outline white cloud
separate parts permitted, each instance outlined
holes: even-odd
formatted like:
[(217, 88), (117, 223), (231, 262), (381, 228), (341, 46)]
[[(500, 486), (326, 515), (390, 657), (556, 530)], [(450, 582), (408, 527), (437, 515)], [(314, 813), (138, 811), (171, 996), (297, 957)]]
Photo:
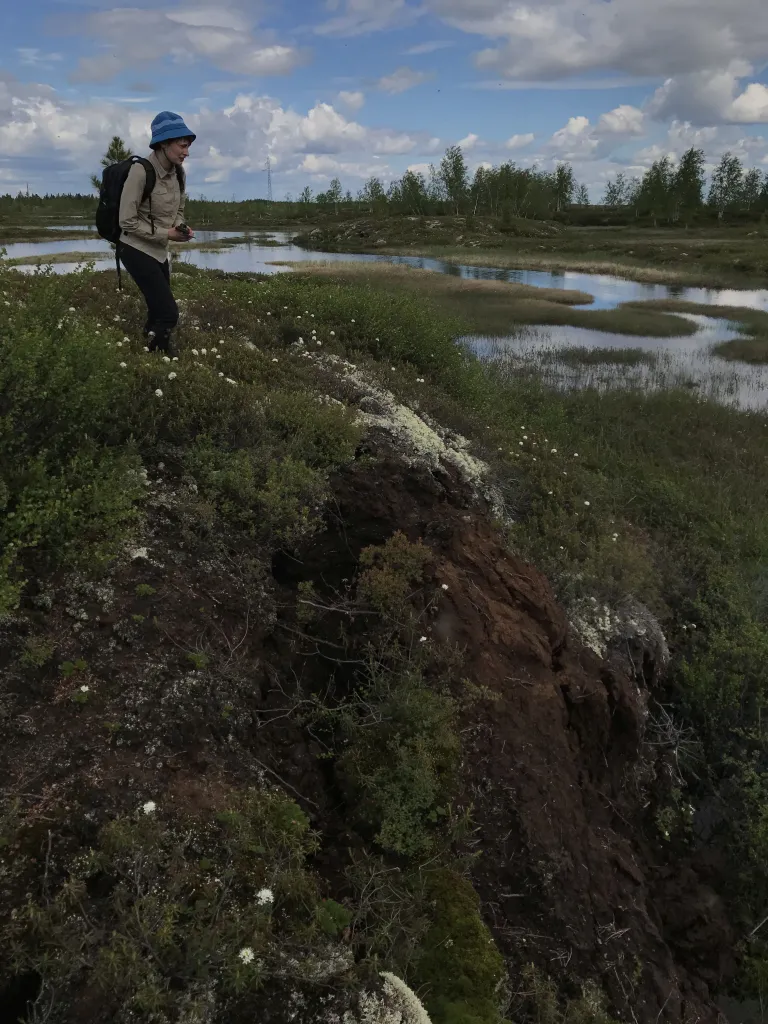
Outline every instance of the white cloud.
[(379, 89), (392, 95), (403, 93), (433, 78), (435, 73), (414, 70), (406, 66), (401, 66), (390, 74), (382, 77), (376, 85)]
[(49, 53), (45, 53), (37, 48), (29, 48), (19, 47), (16, 51), (22, 64), (34, 66), (44, 65), (63, 60), (63, 55), (55, 52)]
[(159, 61), (170, 61), (185, 66), (197, 59), (207, 61), (228, 72), (249, 75), (276, 75), (288, 73), (307, 60), (307, 53), (293, 46), (280, 43), (272, 32), (258, 28), (246, 14), (229, 0), (224, 0), (216, 6), (192, 1), (189, 5), (154, 9), (116, 8), (90, 12), (79, 19), (69, 19), (62, 30), (94, 38), (103, 48), (103, 52), (81, 58), (71, 79), (80, 82), (96, 82), (107, 81), (126, 69), (146, 69)]
[(421, 162), (419, 163), (409, 164), (407, 169), (415, 174), (423, 174), (425, 177), (429, 177), (430, 168), (430, 164), (425, 162)]
[[(254, 176), (243, 185), (243, 195), (259, 194), (263, 187), (263, 169), (268, 154), (281, 187), (295, 187), (308, 172), (320, 177), (326, 171), (351, 176), (392, 175), (388, 160), (429, 152), (430, 135), (369, 127), (345, 116), (330, 104), (320, 103), (301, 113), (268, 96), (242, 93), (227, 108), (213, 105), (195, 111), (180, 111), (198, 136), (188, 167), (192, 194), (205, 183), (213, 186)], [(111, 136), (118, 133), (135, 152), (147, 151), (150, 122), (156, 111), (110, 100), (79, 103), (65, 100), (51, 87), (25, 84), (0, 72), (0, 170), (4, 179), (23, 166), (22, 182), (36, 179), (42, 189), (87, 189), (87, 173), (96, 166)]]
[(643, 111), (629, 105), (622, 105), (601, 115), (594, 126), (587, 117), (582, 115), (571, 117), (564, 127), (555, 132), (546, 147), (547, 151), (564, 160), (574, 161), (607, 156), (617, 145), (630, 138), (641, 136), (644, 132), (645, 125)]
[(420, 15), (420, 9), (409, 5), (405, 0), (332, 0), (326, 3), (326, 9), (336, 16), (316, 26), (314, 30), (317, 34), (342, 37), (350, 37), (403, 26), (411, 22)]
[(340, 161), (328, 156), (318, 156), (310, 154), (305, 157), (300, 166), (300, 170), (313, 176), (315, 180), (338, 176), (351, 177), (364, 180), (373, 176), (382, 177), (390, 177), (382, 174), (382, 168), (380, 164), (357, 161)]
[(446, 48), (452, 47), (455, 44), (446, 40), (433, 40), (412, 46), (404, 51), (404, 55), (409, 56), (417, 56), (430, 54)]
[(660, 141), (644, 147), (634, 153), (633, 157), (641, 171), (648, 167), (654, 161), (666, 156), (673, 161), (679, 160), (683, 153), (691, 147), (702, 149), (705, 154), (705, 167), (710, 171), (725, 152), (729, 151), (740, 158), (747, 167), (765, 160), (768, 149), (768, 139), (758, 136), (743, 135), (737, 126), (697, 127), (688, 122), (673, 121), (667, 130), (665, 137)]
[(523, 148), (533, 142), (535, 138), (534, 133), (527, 133), (523, 134), (515, 134), (508, 139), (505, 144), (506, 148), (511, 150)]
[(456, 144), (465, 151), (471, 151), (477, 144), (479, 140), (479, 135), (472, 133), (470, 133)]
[(342, 90), (337, 95), (337, 101), (351, 111), (357, 111), (361, 109), (365, 102), (365, 94), (361, 91), (346, 91)]
[(701, 71), (669, 78), (655, 92), (649, 103), (649, 113), (662, 120), (673, 118), (686, 120), (698, 124), (731, 124), (768, 123), (768, 87), (754, 81), (740, 91), (742, 80), (752, 74), (751, 66), (741, 61), (733, 63), (730, 68), (715, 72)]
[(632, 136), (642, 135), (645, 129), (645, 118), (642, 110), (627, 104), (623, 104), (602, 115), (598, 121), (597, 132), (606, 135), (621, 135)]
[(671, 77), (705, 69), (726, 69), (733, 60), (746, 60), (758, 65), (768, 58), (768, 20), (765, 13), (765, 0), (706, 0), (642, 0), (546, 0), (535, 5), (517, 0), (424, 0), (428, 9), (457, 29), (493, 40), (495, 44), (474, 55), (477, 66), (509, 79), (553, 79), (593, 71), (618, 71), (630, 75)]

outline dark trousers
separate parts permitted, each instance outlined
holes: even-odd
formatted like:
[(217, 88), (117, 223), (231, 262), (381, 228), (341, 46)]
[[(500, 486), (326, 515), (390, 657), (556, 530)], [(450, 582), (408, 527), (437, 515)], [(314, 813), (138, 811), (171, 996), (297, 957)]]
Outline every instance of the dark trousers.
[(145, 338), (152, 331), (155, 337), (150, 340), (150, 349), (169, 350), (172, 330), (176, 327), (179, 317), (178, 307), (171, 290), (169, 261), (162, 262), (121, 241), (119, 249), (120, 258), (123, 265), (138, 286), (146, 302), (148, 315), (144, 329)]

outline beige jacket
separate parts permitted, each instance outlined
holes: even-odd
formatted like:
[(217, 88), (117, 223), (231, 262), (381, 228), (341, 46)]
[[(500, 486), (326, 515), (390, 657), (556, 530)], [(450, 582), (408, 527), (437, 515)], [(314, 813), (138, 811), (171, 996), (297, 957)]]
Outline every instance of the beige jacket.
[(157, 153), (153, 151), (148, 158), (156, 171), (156, 182), (151, 198), (151, 211), (155, 229), (153, 235), (150, 217), (150, 201), (141, 202), (146, 180), (146, 171), (139, 162), (131, 167), (122, 191), (119, 213), (119, 223), (122, 230), (120, 244), (127, 244), (162, 262), (167, 261), (169, 248), (168, 230), (184, 222), (185, 192), (181, 193), (174, 166), (167, 170)]

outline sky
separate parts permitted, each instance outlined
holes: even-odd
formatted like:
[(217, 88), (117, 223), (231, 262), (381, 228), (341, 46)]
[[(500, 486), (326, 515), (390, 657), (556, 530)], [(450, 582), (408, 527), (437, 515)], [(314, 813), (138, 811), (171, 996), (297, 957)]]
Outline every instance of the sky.
[(178, 0), (117, 6), (110, 0), (7, 0), (0, 14), (0, 192), (88, 192), (88, 180), (113, 134), (121, 135), (135, 152), (147, 152), (151, 118), (162, 109), (181, 113), (197, 136), (187, 166), (189, 194), (223, 199), (267, 196), (266, 157), (270, 157), (274, 199), (297, 195), (305, 185), (322, 192), (335, 175), (354, 193), (374, 174), (386, 184), (409, 168), (425, 170), (452, 144), (461, 144), (470, 167), (507, 161), (546, 168), (567, 160), (596, 202), (615, 173), (641, 174), (654, 159), (700, 145), (710, 166), (728, 149), (768, 173), (768, 17), (764, 0), (489, 0)]

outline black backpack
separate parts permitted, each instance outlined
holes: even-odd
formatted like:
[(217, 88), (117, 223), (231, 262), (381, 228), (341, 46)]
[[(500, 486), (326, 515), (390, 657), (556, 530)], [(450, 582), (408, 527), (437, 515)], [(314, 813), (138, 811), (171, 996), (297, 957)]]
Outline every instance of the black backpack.
[(156, 171), (149, 160), (138, 156), (133, 156), (106, 167), (103, 173), (100, 187), (99, 202), (96, 213), (96, 228), (101, 237), (114, 244), (119, 242), (121, 231), (119, 223), (119, 210), (122, 191), (133, 163), (141, 163), (146, 173), (146, 182), (141, 201), (150, 200), (150, 220), (154, 233), (154, 226), (151, 213), (151, 195), (156, 183)]
[[(119, 220), (119, 210), (122, 191), (133, 163), (141, 163), (146, 173), (146, 180), (141, 202), (149, 200), (149, 218), (153, 234), (155, 229), (151, 208), (151, 196), (156, 183), (156, 173), (152, 164), (148, 159), (137, 156), (132, 156), (124, 160), (106, 167), (102, 175), (99, 197), (99, 202), (96, 213), (96, 228), (101, 237), (115, 245), (115, 253), (118, 285), (121, 289), (121, 277), (119, 257), (119, 246), (121, 231)], [(184, 192), (184, 177), (181, 168), (177, 166), (176, 173), (181, 191)]]

